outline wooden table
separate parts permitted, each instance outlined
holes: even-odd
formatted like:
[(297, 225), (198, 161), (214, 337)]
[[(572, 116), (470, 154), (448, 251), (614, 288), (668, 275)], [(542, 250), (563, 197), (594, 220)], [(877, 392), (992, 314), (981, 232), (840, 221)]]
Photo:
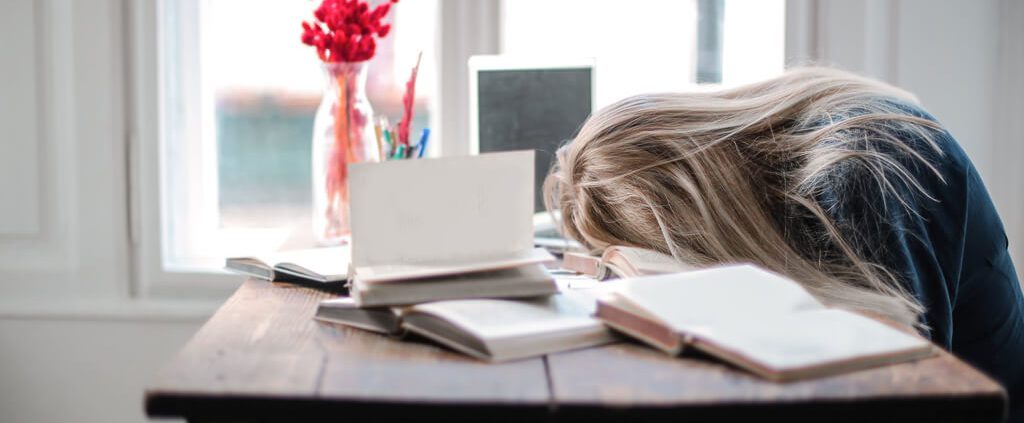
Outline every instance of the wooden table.
[(216, 313), (162, 371), (146, 391), (145, 406), (149, 416), (178, 416), (193, 421), (300, 421), (319, 420), (378, 421), (438, 419), (445, 421), (595, 421), (599, 420), (726, 421), (742, 419), (804, 421), (1001, 421), (1005, 416), (1006, 394), (998, 384), (947, 353), (925, 360), (815, 380), (781, 384), (768, 382), (703, 357), (673, 358), (635, 343), (624, 343), (501, 364), (487, 364), (424, 342), (401, 342), (379, 335), (312, 320), (318, 302), (331, 295), (312, 290), (252, 280), (246, 282)]

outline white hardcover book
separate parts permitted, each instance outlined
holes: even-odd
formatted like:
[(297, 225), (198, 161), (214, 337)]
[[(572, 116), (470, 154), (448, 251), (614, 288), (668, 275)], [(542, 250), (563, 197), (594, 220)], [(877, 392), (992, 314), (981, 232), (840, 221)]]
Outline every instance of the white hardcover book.
[[(487, 296), (497, 298), (550, 294), (557, 290), (549, 275), (541, 284), (534, 275), (537, 264), (555, 260), (546, 250), (533, 248), (533, 150), (467, 156), (357, 164), (349, 166), (349, 183), (351, 206), (353, 279), (351, 289), (358, 305), (392, 305), (405, 304), (412, 300), (425, 301), (468, 297), (457, 289), (442, 289), (443, 284), (464, 284), (472, 279), (484, 289), (485, 276), (507, 276), (515, 272), (501, 270), (519, 268), (530, 274), (523, 277), (504, 277), (504, 285), (491, 280)], [(417, 283), (434, 285), (425, 294), (398, 298), (399, 291), (387, 285), (396, 283), (411, 285)], [(474, 278), (444, 277), (475, 273)], [(373, 295), (379, 289), (396, 295)]]
[(353, 284), (350, 294), (356, 303), (364, 307), (403, 305), (442, 300), (482, 298), (516, 298), (545, 296), (557, 293), (557, 288), (552, 277), (541, 264), (500, 269), (403, 280), (392, 280), (380, 283), (365, 283), (360, 281)]
[(322, 321), (341, 324), (384, 334), (396, 335), (401, 332), (401, 321), (396, 311), (388, 307), (366, 308), (359, 307), (351, 297), (342, 297), (321, 301), (319, 305), (314, 319)]

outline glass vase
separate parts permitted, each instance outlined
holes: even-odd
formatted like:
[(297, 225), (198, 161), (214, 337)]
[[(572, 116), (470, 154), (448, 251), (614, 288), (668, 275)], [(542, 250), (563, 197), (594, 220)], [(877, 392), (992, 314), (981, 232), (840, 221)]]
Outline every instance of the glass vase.
[(354, 162), (379, 161), (379, 153), (373, 124), (373, 111), (366, 94), (367, 62), (324, 63), (323, 67), (327, 80), (327, 86), (315, 117), (312, 141), (312, 173), (313, 205), (312, 228), (315, 241), (321, 246), (342, 244), (350, 232), (348, 178), (347, 165)]

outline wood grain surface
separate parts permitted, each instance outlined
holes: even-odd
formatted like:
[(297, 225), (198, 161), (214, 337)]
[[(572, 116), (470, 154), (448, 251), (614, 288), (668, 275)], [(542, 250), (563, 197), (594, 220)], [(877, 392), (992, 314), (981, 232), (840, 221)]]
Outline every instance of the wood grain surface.
[(382, 335), (312, 320), (319, 302), (333, 295), (305, 288), (250, 279), (228, 300), (158, 375), (156, 380), (146, 392), (146, 413), (155, 416), (183, 416), (192, 420), (224, 419), (237, 420), (313, 420), (319, 417), (341, 415), (374, 419), (456, 414), (491, 414), (498, 420), (546, 415), (550, 400), (543, 358), (491, 365), (424, 342), (400, 342)]
[(787, 383), (769, 382), (705, 356), (694, 353), (672, 359), (662, 352), (633, 343), (620, 344), (548, 356), (552, 394), (561, 414), (578, 418), (597, 415), (608, 417), (610, 412), (628, 411), (631, 417), (684, 416), (693, 421), (746, 417), (758, 419), (773, 418), (806, 421), (998, 421), (1004, 419), (1005, 395), (1001, 387), (990, 379), (947, 353), (941, 352), (933, 358), (828, 377)]
[(995, 382), (945, 352), (929, 359), (820, 379), (780, 384), (765, 381), (704, 356), (675, 358), (631, 342), (500, 364), (487, 364), (423, 341), (402, 340), (312, 320), (318, 302), (333, 295), (304, 288), (249, 279), (160, 372), (146, 391), (145, 404), (148, 415), (185, 417), (191, 421), (276, 421), (445, 419), (449, 421), (519, 421), (537, 419), (566, 421), (657, 420), (684, 418), (689, 421), (784, 418), (790, 421), (999, 421), (1005, 416), (1005, 393)]

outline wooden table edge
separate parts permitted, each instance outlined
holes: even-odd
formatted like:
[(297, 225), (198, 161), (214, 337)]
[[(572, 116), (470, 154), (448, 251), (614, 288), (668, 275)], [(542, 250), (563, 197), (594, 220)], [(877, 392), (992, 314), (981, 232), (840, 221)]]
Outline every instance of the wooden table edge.
[(628, 417), (631, 422), (653, 420), (664, 421), (669, 418), (685, 419), (689, 422), (734, 420), (768, 421), (785, 420), (842, 422), (885, 421), (914, 422), (952, 421), (995, 422), (1005, 421), (1008, 415), (1008, 405), (1005, 392), (993, 392), (981, 395), (917, 397), (912, 398), (896, 396), (865, 399), (816, 399), (812, 401), (775, 401), (759, 403), (724, 403), (720, 402), (677, 404), (668, 403), (626, 404), (595, 404), (579, 402), (560, 402), (553, 405), (553, 413), (558, 417), (558, 421), (617, 421)]
[(174, 417), (211, 419), (258, 420), (287, 413), (291, 421), (319, 421), (328, 416), (342, 416), (353, 419), (382, 420), (410, 418), (444, 418), (450, 421), (452, 416), (466, 416), (466, 420), (505, 421), (519, 421), (530, 418), (543, 418), (547, 421), (576, 422), (619, 421), (628, 418), (630, 422), (679, 418), (695, 422), (738, 418), (771, 421), (775, 419), (840, 422), (849, 421), (954, 421), (997, 422), (1004, 421), (1008, 414), (1006, 392), (994, 392), (982, 395), (942, 396), (912, 398), (900, 397), (883, 397), (856, 400), (839, 398), (809, 401), (776, 401), (760, 403), (743, 403), (673, 404), (669, 403), (625, 404), (599, 404), (566, 402), (541, 404), (503, 403), (486, 401), (459, 403), (423, 400), (409, 402), (366, 398), (333, 398), (298, 396), (293, 397), (246, 394), (234, 394), (215, 397), (182, 393), (159, 393), (147, 391), (145, 395), (145, 412), (150, 417)]
[(184, 393), (155, 393), (147, 391), (144, 399), (146, 415), (151, 418), (161, 417), (210, 420), (225, 419), (232, 421), (276, 421), (287, 415), (286, 421), (320, 421), (339, 418), (357, 420), (390, 421), (394, 419), (424, 419), (442, 418), (449, 419), (453, 416), (464, 415), (467, 422), (482, 419), (489, 421), (520, 421), (531, 418), (548, 418), (552, 412), (550, 403), (538, 403), (532, 404), (491, 402), (485, 401), (456, 403), (424, 400), (406, 401), (381, 400), (370, 398), (332, 398), (301, 396), (269, 396), (248, 394), (231, 394), (214, 397)]

